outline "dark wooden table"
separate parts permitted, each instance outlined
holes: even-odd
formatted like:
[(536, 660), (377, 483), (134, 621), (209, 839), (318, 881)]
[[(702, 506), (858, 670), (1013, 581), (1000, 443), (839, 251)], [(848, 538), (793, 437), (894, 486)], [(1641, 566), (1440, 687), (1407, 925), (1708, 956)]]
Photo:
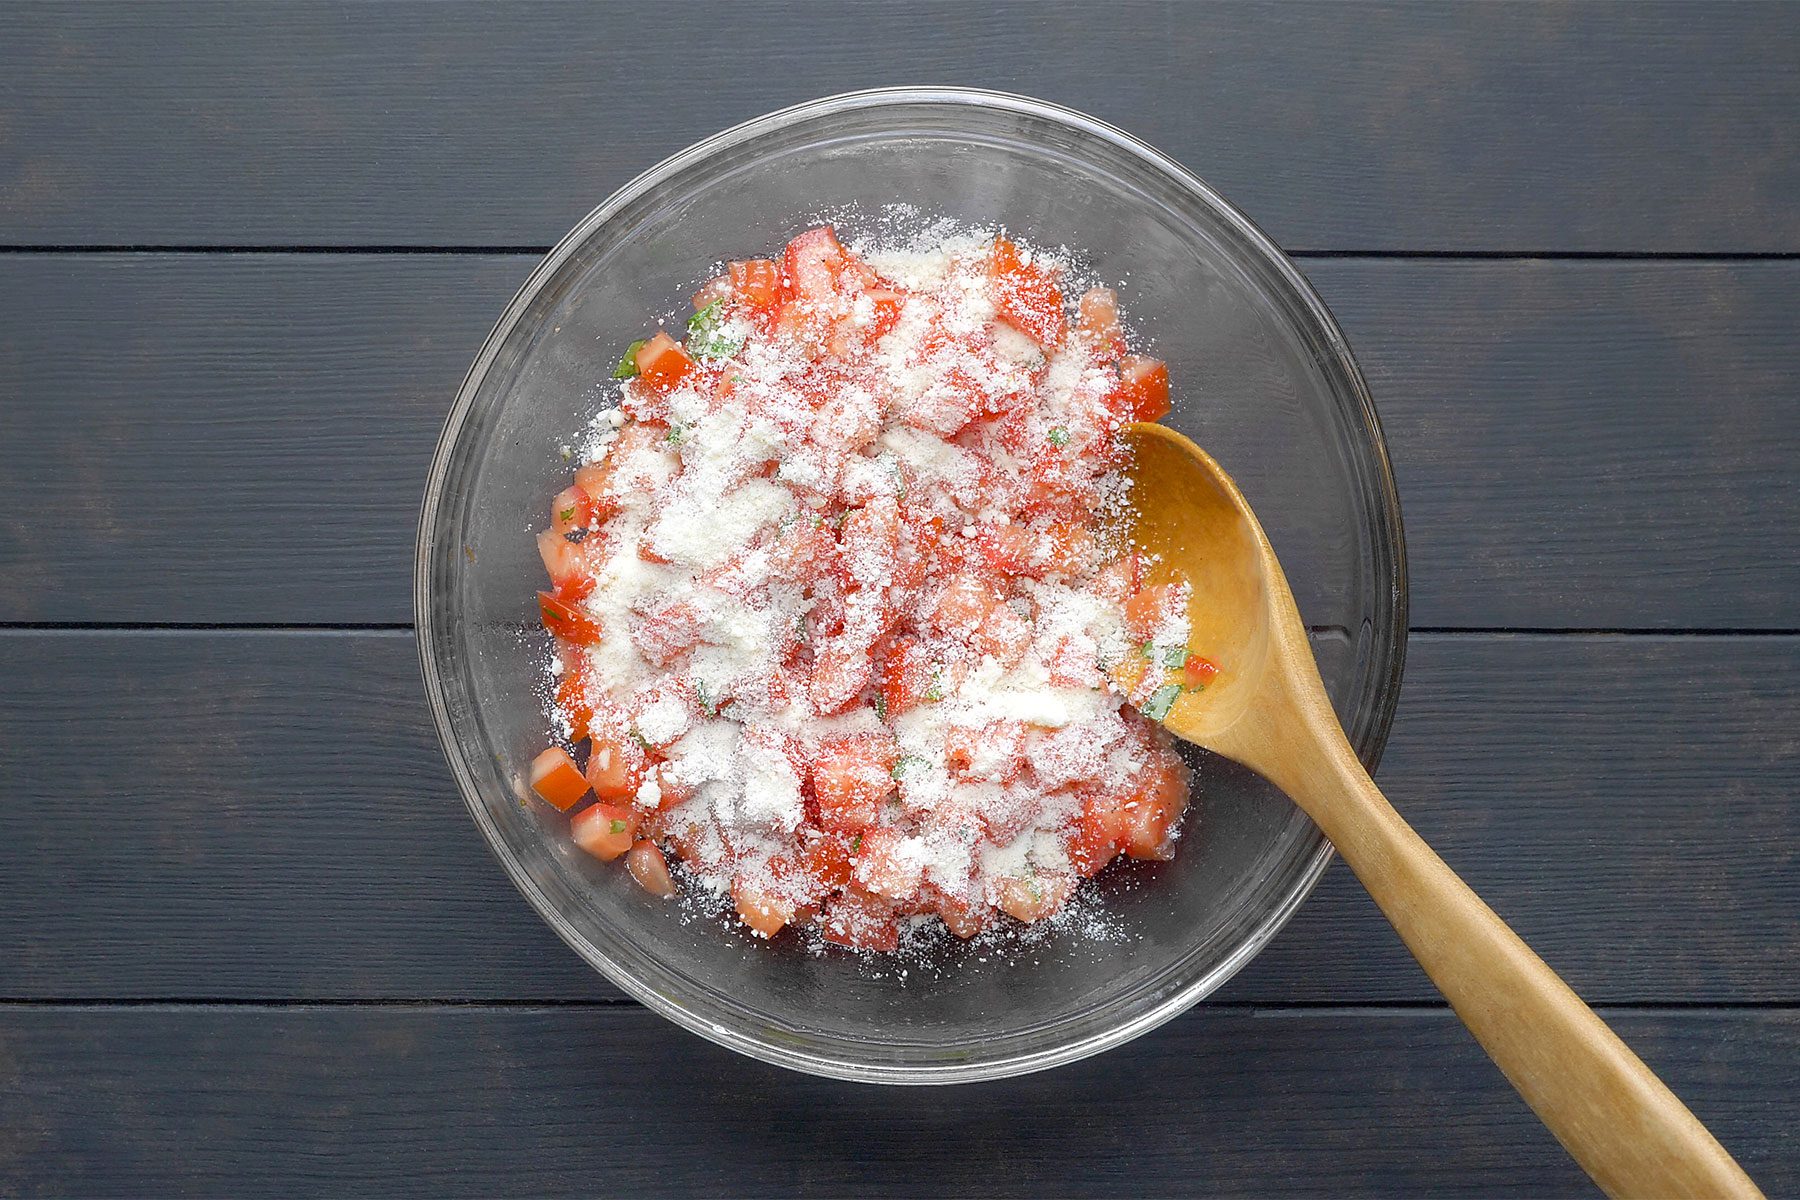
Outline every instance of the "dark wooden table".
[(426, 461), (457, 381), (504, 303), (547, 245), (627, 177), (716, 128), (807, 97), (884, 83), (953, 81), (1044, 95), (1131, 128), (1207, 177), (1293, 251), (1345, 325), (1379, 401), (1404, 499), (1413, 571), (1410, 670), (1381, 781), (1422, 833), (1641, 1051), (1774, 1196), (1800, 1184), (1800, 6), (1375, 7), (1128, 4), (483, 7), (54, 7), (6, 3), (0, 23), (0, 1194), (492, 1193), (1582, 1195), (1589, 1186), (1466, 1036), (1341, 866), (1271, 949), (1212, 1001), (1126, 1048), (1051, 1074), (952, 1090), (872, 1090), (784, 1073), (721, 1051), (631, 1005), (552, 937), (494, 866), (455, 794), (425, 715), (410, 627), (410, 549)]

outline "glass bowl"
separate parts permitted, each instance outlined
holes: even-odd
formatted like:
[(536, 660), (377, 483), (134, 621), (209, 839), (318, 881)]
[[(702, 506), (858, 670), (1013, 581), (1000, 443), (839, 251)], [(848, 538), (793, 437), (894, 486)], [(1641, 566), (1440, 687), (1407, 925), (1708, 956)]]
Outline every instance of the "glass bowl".
[(1080, 251), (1100, 278), (1117, 282), (1131, 323), (1170, 364), (1177, 406), (1169, 422), (1207, 447), (1243, 485), (1288, 570), (1334, 703), (1364, 761), (1374, 766), (1394, 714), (1404, 654), (1406, 591), (1400, 511), (1376, 414), (1343, 335), (1309, 285), (1267, 237), (1185, 168), (1128, 135), (1082, 114), (1031, 99), (971, 89), (876, 90), (818, 100), (737, 126), (665, 160), (597, 207), (539, 265), (496, 325), (458, 393), (431, 464), (416, 553), (415, 598), (418, 641), (434, 722), (470, 813), (514, 882), (561, 938), (628, 994), (704, 1037), (783, 1067), (871, 1082), (930, 1083), (996, 1078), (1080, 1059), (1147, 1031), (1218, 987), (1269, 942), (1313, 886), (1331, 856), (1328, 842), (1282, 795), (1235, 765), (1197, 755), (1195, 798), (1175, 862), (1113, 866), (1096, 880), (1113, 937), (1059, 933), (1006, 953), (954, 953), (936, 969), (901, 972), (847, 952), (807, 953), (792, 936), (760, 943), (722, 921), (692, 918), (570, 846), (564, 820), (527, 798), (519, 774), (549, 736), (536, 685), (546, 643), (534, 615), (541, 568), (532, 536), (571, 470), (561, 453), (606, 395), (619, 348), (726, 258), (771, 254), (823, 212), (876, 212), (895, 202)]

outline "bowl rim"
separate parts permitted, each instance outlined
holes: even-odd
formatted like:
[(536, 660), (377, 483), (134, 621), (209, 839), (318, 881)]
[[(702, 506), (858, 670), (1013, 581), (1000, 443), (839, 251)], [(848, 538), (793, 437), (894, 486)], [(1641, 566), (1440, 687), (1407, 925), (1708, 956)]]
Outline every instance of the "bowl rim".
[(1312, 891), (1336, 852), (1315, 826), (1309, 857), (1283, 896), (1225, 958), (1202, 976), (1166, 994), (1133, 1018), (1059, 1045), (976, 1063), (891, 1064), (832, 1058), (709, 1019), (641, 981), (584, 937), (541, 892), (478, 799), (478, 788), (452, 723), (438, 664), (431, 651), (438, 634), (431, 615), (432, 559), (449, 462), (477, 394), (495, 359), (540, 290), (601, 225), (654, 188), (697, 162), (794, 123), (852, 110), (910, 105), (984, 107), (1058, 123), (1108, 143), (1176, 182), (1230, 225), (1300, 301), (1349, 386), (1372, 452), (1377, 521), (1374, 551), (1386, 557), (1392, 573), (1386, 634), (1393, 648), (1387, 678), (1378, 679), (1366, 729), (1350, 732), (1360, 756), (1371, 772), (1381, 758), (1396, 710), (1406, 658), (1409, 596), (1403, 521), (1386, 441), (1368, 386), (1344, 335), (1326, 304), (1279, 246), (1242, 212), (1187, 168), (1139, 138), (1079, 110), (1024, 95), (966, 86), (908, 85), (837, 93), (771, 111), (700, 140), (635, 176), (582, 218), (534, 267), (488, 335), (458, 389), (431, 457), (415, 543), (413, 590), (415, 641), (435, 732), (466, 808), (507, 875), (539, 916), (589, 965), (649, 1009), (710, 1041), (753, 1058), (801, 1072), (865, 1083), (940, 1084), (989, 1080), (1034, 1072), (1076, 1061), (1123, 1044), (1173, 1019), (1222, 985), (1265, 948)]

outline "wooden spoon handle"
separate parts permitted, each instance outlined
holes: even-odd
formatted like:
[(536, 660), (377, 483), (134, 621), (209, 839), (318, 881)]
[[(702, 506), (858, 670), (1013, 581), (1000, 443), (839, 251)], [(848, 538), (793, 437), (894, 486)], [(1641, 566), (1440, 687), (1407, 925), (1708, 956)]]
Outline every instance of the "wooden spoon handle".
[(1610, 1029), (1426, 844), (1384, 798), (1331, 718), (1329, 733), (1319, 729), (1306, 747), (1294, 743), (1277, 783), (1320, 824), (1463, 1022), (1564, 1147), (1608, 1194), (1615, 1197), (1761, 1197), (1757, 1186), (1687, 1108)]

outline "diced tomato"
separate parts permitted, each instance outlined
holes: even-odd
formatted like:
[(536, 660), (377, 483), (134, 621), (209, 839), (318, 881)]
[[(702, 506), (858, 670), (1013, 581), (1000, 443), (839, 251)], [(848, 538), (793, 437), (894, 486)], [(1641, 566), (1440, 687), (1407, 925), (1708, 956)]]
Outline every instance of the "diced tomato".
[(820, 832), (804, 842), (800, 862), (803, 869), (828, 890), (842, 889), (852, 881), (853, 860), (849, 842), (841, 836)]
[(556, 495), (551, 502), (551, 530), (560, 535), (567, 534), (579, 529), (584, 529), (593, 523), (594, 509), (592, 499), (583, 491), (572, 485)]
[(889, 576), (898, 545), (900, 532), (898, 508), (891, 498), (881, 498), (847, 513), (839, 540), (839, 557), (846, 590), (868, 587), (885, 581)]
[(752, 883), (744, 877), (738, 877), (733, 883), (731, 891), (736, 909), (741, 919), (758, 937), (769, 938), (786, 926), (795, 916), (795, 907), (792, 902), (774, 893), (772, 889)]
[(1218, 675), (1219, 667), (1210, 660), (1196, 654), (1190, 654), (1185, 661), (1183, 670), (1186, 686), (1195, 689), (1202, 688)]
[(692, 297), (692, 306), (697, 313), (717, 301), (729, 301), (735, 293), (731, 278), (728, 274), (715, 277), (701, 286)]
[(1151, 639), (1170, 611), (1174, 601), (1175, 586), (1171, 584), (1152, 584), (1140, 588), (1125, 600), (1124, 617), (1127, 628), (1134, 636), (1142, 640)]
[(1165, 861), (1173, 857), (1174, 849), (1171, 833), (1186, 808), (1189, 788), (1189, 774), (1184, 762), (1171, 755), (1160, 755), (1151, 760), (1141, 773), (1132, 796), (1120, 809), (1124, 825), (1121, 841), (1121, 849), (1132, 858)]
[(571, 724), (573, 740), (578, 741), (588, 736), (595, 713), (588, 691), (586, 657), (579, 648), (567, 643), (558, 643), (557, 652), (562, 668), (556, 687), (556, 705)]
[(588, 780), (599, 798), (611, 801), (629, 801), (634, 798), (649, 768), (645, 749), (618, 720), (596, 721), (591, 730), (591, 745), (586, 771)]
[(946, 734), (946, 766), (955, 776), (1009, 783), (1016, 779), (1025, 767), (1024, 747), (1026, 732), (1024, 724), (1016, 720), (1002, 719), (988, 722), (979, 727), (952, 727)]
[(942, 673), (916, 638), (907, 637), (894, 640), (889, 646), (882, 665), (880, 679), (885, 717), (890, 722), (925, 701), (937, 685), (936, 699), (943, 699)]
[(1019, 664), (1029, 650), (1033, 637), (1031, 623), (1006, 603), (993, 605), (985, 618), (969, 632), (970, 646), (979, 653), (993, 657), (1001, 666), (1009, 670)]
[(1003, 526), (989, 525), (980, 527), (974, 540), (975, 547), (990, 571), (997, 575), (1014, 576), (1030, 573), (1038, 539), (1024, 526), (1008, 524)]
[(990, 254), (988, 272), (994, 286), (996, 307), (1002, 319), (1046, 348), (1055, 349), (1063, 339), (1067, 325), (1063, 298), (1054, 273), (1035, 263), (1025, 264), (1015, 244), (1004, 238), (998, 238)]
[(862, 331), (866, 339), (871, 342), (878, 340), (892, 330), (900, 318), (905, 297), (903, 293), (887, 289), (869, 289), (864, 293), (870, 300), (874, 314)]
[(585, 612), (563, 597), (567, 594), (540, 591), (538, 595), (540, 612), (544, 626), (554, 637), (580, 645), (598, 644), (602, 637), (601, 626)]
[(667, 762), (658, 762), (651, 772), (656, 781), (659, 794), (658, 811), (665, 811), (681, 804), (692, 798), (696, 790), (692, 785), (681, 779), (671, 764)]
[(846, 632), (829, 637), (816, 655), (810, 679), (810, 693), (814, 709), (821, 717), (837, 714), (854, 702), (868, 683), (872, 673), (869, 650), (860, 640)]
[(580, 571), (581, 559), (578, 545), (552, 529), (547, 529), (540, 532), (537, 539), (538, 548), (547, 573), (554, 588), (560, 590), (572, 581)]
[(775, 262), (765, 259), (730, 262), (728, 276), (732, 289), (740, 301), (753, 310), (766, 310), (772, 308), (779, 299), (781, 271)]
[(890, 953), (898, 947), (898, 926), (891, 907), (878, 898), (865, 895), (852, 890), (828, 903), (820, 919), (819, 929), (825, 940), (848, 948)]
[(648, 660), (660, 666), (665, 666), (698, 644), (708, 622), (694, 602), (676, 596), (664, 598), (642, 616), (636, 626), (636, 644)]
[(557, 747), (550, 747), (538, 755), (531, 764), (529, 775), (530, 786), (544, 799), (560, 811), (567, 811), (586, 794), (589, 785), (580, 770), (565, 751)]
[(876, 828), (864, 834), (859, 848), (853, 845), (854, 862), (853, 881), (868, 892), (898, 901), (910, 900), (916, 893), (923, 879), (923, 860), (903, 850), (904, 837), (894, 829)]
[(665, 394), (673, 390), (699, 369), (697, 365), (684, 348), (664, 331), (660, 330), (637, 350), (635, 360), (641, 381), (657, 393)]
[(816, 302), (826, 299), (836, 292), (838, 276), (845, 262), (845, 253), (830, 226), (820, 226), (802, 233), (789, 243), (784, 253), (781, 278), (783, 299)]
[(627, 807), (605, 803), (596, 803), (574, 816), (570, 824), (572, 838), (579, 847), (596, 858), (609, 862), (627, 853), (634, 843), (639, 817), (635, 811)]
[(656, 896), (667, 899), (676, 896), (676, 890), (664, 856), (655, 843), (648, 840), (637, 840), (626, 854), (626, 865), (635, 880), (647, 891)]
[(1033, 923), (1053, 914), (1061, 908), (1073, 890), (1075, 880), (1065, 875), (1041, 873), (1026, 877), (1009, 877), (1002, 881), (995, 902), (1000, 910), (1024, 923)]
[(812, 784), (821, 827), (827, 831), (853, 833), (870, 828), (879, 820), (881, 806), (897, 787), (892, 773), (899, 756), (898, 745), (890, 735), (869, 733), (829, 739), (822, 743), (812, 765)]
[(957, 937), (965, 940), (974, 937), (986, 928), (994, 910), (982, 902), (961, 899), (940, 891), (935, 896), (935, 910), (951, 933)]
[(1169, 371), (1166, 364), (1159, 360), (1128, 354), (1119, 361), (1119, 378), (1109, 397), (1109, 406), (1127, 420), (1141, 422), (1156, 422), (1171, 412)]
[(1112, 289), (1095, 287), (1083, 294), (1078, 303), (1077, 327), (1086, 338), (1099, 362), (1114, 361), (1125, 352), (1125, 344), (1117, 306), (1117, 295)]
[(1094, 786), (1082, 795), (1082, 807), (1071, 827), (1067, 847), (1069, 858), (1081, 876), (1090, 877), (1108, 864), (1118, 852), (1127, 831), (1127, 822), (1120, 807), (1123, 798)]
[(998, 603), (993, 588), (974, 575), (962, 574), (950, 578), (937, 599), (931, 615), (931, 622), (938, 631), (951, 633), (964, 632), (974, 629), (984, 620)]

